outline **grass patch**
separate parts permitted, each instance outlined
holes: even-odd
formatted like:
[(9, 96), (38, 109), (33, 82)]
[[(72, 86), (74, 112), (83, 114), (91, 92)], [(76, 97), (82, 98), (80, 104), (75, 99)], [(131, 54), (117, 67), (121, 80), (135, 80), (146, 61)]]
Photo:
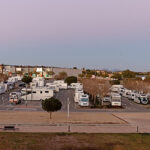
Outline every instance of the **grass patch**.
[(69, 133), (71, 134), (65, 133), (10, 133), (6, 132), (8, 133), (0, 133), (0, 150), (150, 150), (150, 134), (89, 134)]

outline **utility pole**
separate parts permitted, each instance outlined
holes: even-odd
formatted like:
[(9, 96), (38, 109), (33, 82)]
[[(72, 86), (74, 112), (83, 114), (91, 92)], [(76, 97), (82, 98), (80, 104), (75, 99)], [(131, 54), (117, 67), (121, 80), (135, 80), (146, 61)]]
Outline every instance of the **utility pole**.
[(69, 111), (70, 107), (70, 101), (68, 97), (67, 102), (68, 111), (67, 115), (68, 121), (69, 119), (70, 113), (69, 115), (70, 111), (69, 113), (70, 109)]
[(27, 108), (27, 83), (26, 85), (26, 99), (25, 104)]
[(67, 103), (68, 111), (67, 115), (68, 125), (68, 132), (70, 132), (70, 126), (69, 121), (70, 113), (69, 115), (70, 111), (69, 113), (70, 109), (69, 111), (70, 103), (69, 98), (68, 96)]

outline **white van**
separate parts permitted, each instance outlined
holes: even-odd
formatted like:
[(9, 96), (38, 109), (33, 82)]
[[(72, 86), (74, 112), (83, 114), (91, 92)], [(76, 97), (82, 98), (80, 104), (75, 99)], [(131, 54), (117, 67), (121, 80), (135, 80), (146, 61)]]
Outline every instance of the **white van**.
[(19, 92), (11, 92), (9, 95), (9, 102), (12, 104), (17, 104), (21, 103), (21, 99), (22, 101), (21, 97), (21, 93)]

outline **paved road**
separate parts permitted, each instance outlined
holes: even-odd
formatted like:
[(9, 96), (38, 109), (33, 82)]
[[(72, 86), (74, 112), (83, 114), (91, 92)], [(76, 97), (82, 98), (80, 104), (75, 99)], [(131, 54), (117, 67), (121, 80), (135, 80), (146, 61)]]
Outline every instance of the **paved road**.
[[(56, 93), (55, 97), (59, 99), (62, 103), (62, 107), (61, 111), (67, 111), (67, 99), (69, 98), (70, 105), (69, 106), (71, 112), (111, 112), (109, 113), (118, 112), (150, 112), (150, 109), (145, 108), (143, 105), (134, 103), (134, 102), (129, 100), (126, 98), (122, 98), (122, 101), (123, 109), (118, 108), (108, 109), (99, 109), (83, 108), (79, 107), (74, 101), (74, 90), (70, 89), (66, 90), (60, 90), (60, 92)], [(24, 101), (22, 104), (14, 105), (9, 104), (8, 97), (9, 93), (8, 92), (0, 96), (0, 110), (4, 110), (25, 111), (43, 111), (41, 107), (41, 103), (38, 101), (28, 101), (27, 109)], [(10, 92), (15, 91), (20, 91), (20, 88), (15, 88), (17, 89), (14, 89)]]

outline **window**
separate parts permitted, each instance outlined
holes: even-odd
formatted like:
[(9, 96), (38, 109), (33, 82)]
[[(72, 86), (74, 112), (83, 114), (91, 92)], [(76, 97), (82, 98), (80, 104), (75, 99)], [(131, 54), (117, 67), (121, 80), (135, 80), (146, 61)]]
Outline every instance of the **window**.
[(39, 92), (42, 94), (42, 91)]
[(36, 93), (36, 91), (31, 92), (34, 93)]
[(49, 91), (45, 91), (45, 93), (49, 93)]

